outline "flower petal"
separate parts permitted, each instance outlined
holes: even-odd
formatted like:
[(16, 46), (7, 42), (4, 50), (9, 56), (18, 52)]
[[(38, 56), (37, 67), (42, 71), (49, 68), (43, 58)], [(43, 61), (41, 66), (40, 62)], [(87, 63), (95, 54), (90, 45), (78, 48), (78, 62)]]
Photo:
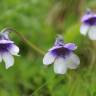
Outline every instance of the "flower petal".
[(88, 34), (89, 38), (92, 40), (96, 40), (96, 26), (92, 26), (89, 31)]
[(66, 61), (64, 58), (60, 58), (60, 57), (56, 59), (54, 63), (54, 72), (58, 74), (65, 74), (67, 70), (67, 66)]
[(47, 51), (50, 51), (63, 47), (61, 46), (55, 46), (51, 48)]
[(77, 46), (73, 43), (67, 43), (69, 44), (65, 44), (64, 47), (70, 49), (68, 50), (73, 50), (77, 49)]
[(83, 22), (93, 17), (94, 15), (94, 13), (90, 12), (92, 13), (86, 14), (81, 18), (81, 22)]
[(11, 54), (14, 55), (18, 55), (19, 51), (19, 47), (14, 44), (13, 43), (9, 49), (8, 49)]
[(76, 69), (80, 63), (80, 59), (79, 58), (76, 54), (72, 53), (67, 57), (66, 56), (67, 62), (67, 64), (68, 68), (72, 69)]
[(12, 55), (10, 53), (6, 52), (2, 54), (2, 57), (5, 63), (6, 69), (7, 69), (13, 65), (14, 63), (14, 59)]
[(0, 40), (0, 44), (12, 43), (15, 43), (13, 41), (7, 40)]
[(80, 28), (80, 32), (82, 35), (86, 35), (87, 34), (90, 27), (90, 26), (84, 24), (83, 25), (82, 24)]
[(43, 59), (43, 63), (44, 65), (48, 65), (54, 62), (56, 56), (54, 56), (51, 52), (47, 52), (49, 53), (46, 53)]

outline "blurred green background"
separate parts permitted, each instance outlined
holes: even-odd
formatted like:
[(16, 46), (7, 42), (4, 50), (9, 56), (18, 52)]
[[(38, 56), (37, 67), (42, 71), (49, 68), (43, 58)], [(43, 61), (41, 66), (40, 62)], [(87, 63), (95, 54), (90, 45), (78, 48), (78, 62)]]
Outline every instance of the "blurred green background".
[(80, 66), (75, 70), (68, 70), (67, 74), (63, 75), (56, 75), (53, 71), (53, 66), (45, 67), (42, 62), (43, 57), (44, 56), (26, 44), (26, 42), (24, 43), (20, 37), (13, 32), (14, 33), (10, 34), (11, 39), (15, 41), (16, 43), (20, 48), (20, 55), (19, 57), (15, 57), (15, 62), (14, 66), (13, 66), (7, 70), (5, 68), (4, 63), (0, 64), (0, 96), (96, 96), (96, 46), (95, 41), (91, 41), (86, 37), (82, 36), (79, 31), (80, 25), (80, 19), (84, 12), (85, 12), (86, 8), (90, 8), (94, 11), (95, 11), (96, 5), (96, 0), (0, 0), (0, 28), (1, 30), (6, 27), (11, 27), (15, 29), (20, 33), (28, 40), (33, 44), (34, 44), (39, 48), (45, 52), (51, 47), (52, 47), (55, 40), (56, 34), (62, 34), (64, 37), (65, 42), (73, 42), (77, 44), (78, 48), (76, 52), (80, 58), (81, 62)]

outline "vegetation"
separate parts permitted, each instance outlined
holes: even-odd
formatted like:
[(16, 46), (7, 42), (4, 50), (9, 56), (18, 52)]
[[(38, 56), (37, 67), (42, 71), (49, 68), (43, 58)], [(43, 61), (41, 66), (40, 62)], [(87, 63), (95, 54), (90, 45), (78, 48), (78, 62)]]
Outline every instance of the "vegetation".
[[(15, 62), (14, 66), (13, 66), (7, 70), (5, 68), (4, 63), (0, 64), (0, 96), (96, 96), (96, 42), (94, 41), (90, 41), (89, 38), (85, 37), (80, 34), (80, 19), (83, 14), (86, 10), (86, 8), (91, 8), (94, 12), (95, 10), (96, 4), (96, 0), (1, 0), (0, 3), (0, 28), (1, 30), (6, 27), (11, 27), (18, 31), (21, 35), (16, 34), (13, 31), (10, 35), (11, 39), (15, 41), (16, 43), (20, 48), (20, 55), (19, 57), (15, 57)], [(56, 75), (53, 71), (53, 66), (45, 67), (43, 64), (42, 60), (44, 55), (43, 52), (46, 53), (48, 49), (52, 47), (54, 43), (57, 34), (62, 34), (64, 37), (65, 42), (74, 42), (77, 46), (78, 44), (78, 48), (75, 52), (79, 55), (81, 63), (79, 67), (75, 70), (68, 70), (67, 74), (63, 75)], [(29, 43), (30, 41), (33, 46), (32, 45), (31, 47)], [(23, 40), (26, 38), (27, 42)], [(22, 37), (23, 35), (25, 37), (23, 38)], [(34, 47), (35, 44), (35, 49)]]

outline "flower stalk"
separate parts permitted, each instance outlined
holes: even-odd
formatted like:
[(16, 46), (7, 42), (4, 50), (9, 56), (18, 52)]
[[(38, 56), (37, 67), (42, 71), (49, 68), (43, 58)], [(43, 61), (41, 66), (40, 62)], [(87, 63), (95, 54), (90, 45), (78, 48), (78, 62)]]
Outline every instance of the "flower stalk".
[(20, 38), (21, 40), (22, 38), (22, 41), (32, 48), (32, 49), (41, 55), (44, 55), (44, 51), (39, 48), (35, 45), (25, 38), (25, 36), (21, 34), (21, 33), (16, 31), (15, 29), (11, 28), (6, 28), (2, 31), (6, 30), (4, 31), (11, 31), (9, 32), (14, 31)]

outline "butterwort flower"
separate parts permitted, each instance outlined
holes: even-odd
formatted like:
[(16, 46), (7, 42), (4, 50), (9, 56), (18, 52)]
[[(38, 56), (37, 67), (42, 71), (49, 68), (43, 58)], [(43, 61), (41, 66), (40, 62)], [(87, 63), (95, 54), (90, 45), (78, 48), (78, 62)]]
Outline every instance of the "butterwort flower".
[(13, 41), (10, 40), (8, 35), (10, 30), (5, 29), (1, 31), (0, 34), (0, 64), (2, 61), (2, 59), (5, 63), (6, 70), (7, 69), (13, 65), (14, 63), (14, 59), (12, 55), (14, 55), (18, 56), (19, 51), (19, 47), (16, 46)]
[(81, 19), (82, 24), (80, 29), (80, 33), (83, 35), (88, 35), (91, 40), (96, 40), (96, 14), (92, 12), (89, 10), (87, 10), (87, 12), (85, 14)]
[(43, 59), (43, 64), (45, 65), (49, 65), (53, 63), (54, 65), (54, 72), (58, 74), (65, 74), (68, 68), (71, 69), (76, 69), (80, 63), (79, 57), (75, 54), (73, 52), (76, 48), (77, 50), (77, 46), (73, 43), (69, 43), (65, 44), (63, 40), (63, 38), (60, 34), (56, 39), (54, 46), (50, 49), (49, 50), (45, 55)]

